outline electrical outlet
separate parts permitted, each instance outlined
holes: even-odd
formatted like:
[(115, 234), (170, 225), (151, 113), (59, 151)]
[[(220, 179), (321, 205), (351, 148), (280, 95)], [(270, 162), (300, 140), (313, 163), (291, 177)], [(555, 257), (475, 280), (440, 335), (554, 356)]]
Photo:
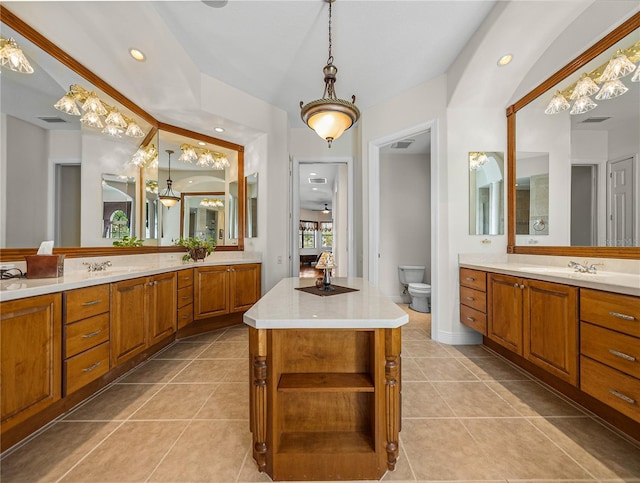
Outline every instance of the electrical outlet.
[(277, 264), (282, 264), (282, 256), (278, 256), (277, 259)]

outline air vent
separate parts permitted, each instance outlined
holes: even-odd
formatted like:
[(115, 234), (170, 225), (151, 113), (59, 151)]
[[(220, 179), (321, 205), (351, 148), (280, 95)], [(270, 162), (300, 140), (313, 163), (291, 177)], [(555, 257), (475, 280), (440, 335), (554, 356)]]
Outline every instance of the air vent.
[(311, 184), (326, 184), (327, 182), (327, 178), (308, 178), (308, 182)]
[(406, 149), (412, 144), (415, 142), (415, 139), (404, 139), (406, 140), (399, 141), (392, 143), (390, 147), (393, 149)]
[(605, 121), (611, 118), (612, 117), (590, 117), (580, 122), (585, 123), (600, 123)]
[(45, 122), (50, 123), (66, 123), (67, 121), (59, 117), (55, 116), (38, 116), (37, 118)]

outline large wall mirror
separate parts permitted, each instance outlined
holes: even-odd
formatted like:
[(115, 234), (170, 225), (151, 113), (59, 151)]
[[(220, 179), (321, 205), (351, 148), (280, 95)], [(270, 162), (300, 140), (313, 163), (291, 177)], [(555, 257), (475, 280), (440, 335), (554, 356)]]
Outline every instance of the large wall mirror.
[(640, 108), (640, 14), (636, 14), (606, 37), (513, 105), (507, 111), (508, 139), (509, 253), (521, 253), (640, 258)]
[[(34, 253), (42, 240), (54, 240), (58, 252), (72, 256), (163, 251), (170, 251), (173, 240), (180, 237), (180, 205), (169, 210), (157, 200), (168, 179), (168, 161), (166, 150), (173, 150), (172, 167), (173, 189), (178, 192), (211, 191), (224, 193), (225, 202), (234, 191), (233, 216), (225, 212), (224, 238), (216, 241), (220, 250), (243, 250), (245, 199), (243, 177), (243, 146), (161, 123), (39, 34), (0, 5), (2, 38), (15, 40), (35, 71), (28, 75), (2, 67), (1, 88), (2, 143), (0, 171), (0, 259), (19, 260), (26, 254)], [(185, 144), (194, 147), (198, 155), (209, 151), (225, 161), (223, 168), (208, 166), (196, 157), (189, 164), (180, 160)], [(143, 248), (113, 248), (113, 241), (125, 235), (144, 239)], [(83, 104), (94, 93), (107, 111), (88, 118)], [(155, 150), (157, 156), (148, 163), (133, 162), (142, 147)], [(106, 120), (113, 111), (123, 115), (124, 123)]]

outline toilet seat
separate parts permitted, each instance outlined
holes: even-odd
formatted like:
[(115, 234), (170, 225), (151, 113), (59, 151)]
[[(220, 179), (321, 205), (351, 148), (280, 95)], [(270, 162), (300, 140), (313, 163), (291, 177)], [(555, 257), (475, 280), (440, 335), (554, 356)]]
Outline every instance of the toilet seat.
[(422, 283), (411, 283), (409, 284), (408, 285), (408, 289), (418, 293), (422, 292), (423, 293), (430, 293), (432, 287), (428, 284)]

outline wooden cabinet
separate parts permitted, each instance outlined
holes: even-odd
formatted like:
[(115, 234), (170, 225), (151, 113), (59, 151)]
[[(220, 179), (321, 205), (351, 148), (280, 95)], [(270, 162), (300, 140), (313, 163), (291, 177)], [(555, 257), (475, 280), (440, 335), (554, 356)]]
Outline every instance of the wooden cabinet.
[(488, 313), (487, 336), (495, 342), (520, 355), (523, 355), (523, 298), (524, 280), (508, 275), (489, 273), (487, 283)]
[(194, 319), (201, 319), (244, 311), (251, 307), (260, 297), (260, 264), (237, 264), (239, 265), (199, 267), (195, 269), (194, 300)]
[(113, 367), (120, 364), (143, 352), (147, 348), (176, 332), (176, 299), (177, 295), (176, 276), (174, 272), (123, 281), (112, 284), (111, 362)]
[(110, 370), (109, 349), (110, 319), (110, 288), (109, 284), (95, 286), (68, 291), (64, 293), (64, 373), (64, 395), (72, 393), (94, 380), (106, 374)]
[(485, 272), (466, 268), (460, 268), (460, 321), (465, 325), (479, 332), (484, 335), (487, 335), (487, 305), (486, 282), (487, 275)]
[(637, 421), (640, 420), (640, 298), (586, 289), (580, 289), (580, 320), (580, 354), (581, 381), (580, 386), (582, 390)]
[(1, 303), (0, 312), (0, 381), (2, 434), (61, 399), (62, 329), (61, 293), (57, 293)]
[(190, 324), (194, 320), (193, 311), (193, 293), (194, 269), (186, 269), (178, 272), (177, 277), (177, 285), (178, 289), (177, 294), (177, 327), (180, 329)]
[(489, 306), (488, 337), (559, 378), (573, 385), (578, 385), (578, 293), (577, 288), (565, 285), (498, 274), (488, 274), (488, 301)]

